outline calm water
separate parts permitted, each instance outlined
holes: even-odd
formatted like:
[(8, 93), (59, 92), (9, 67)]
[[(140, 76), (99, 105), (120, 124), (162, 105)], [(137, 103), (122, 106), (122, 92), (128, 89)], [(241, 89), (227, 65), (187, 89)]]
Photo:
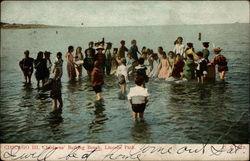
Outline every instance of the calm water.
[[(1, 142), (10, 143), (108, 143), (202, 143), (207, 141), (211, 143), (248, 143), (249, 76), (249, 24), (234, 24), (232, 25), (170, 26), (136, 27), (96, 28), (73, 28), (39, 29), (1, 30), (1, 97), (0, 101), (1, 109), (0, 116), (1, 120), (0, 124)], [(229, 71), (226, 76), (226, 83), (219, 82), (201, 85), (195, 83), (181, 84), (168, 83), (162, 80), (152, 80), (147, 84), (150, 94), (150, 100), (145, 112), (145, 122), (133, 122), (129, 101), (118, 99), (119, 89), (114, 76), (106, 78), (103, 90), (104, 103), (95, 103), (95, 95), (87, 79), (73, 83), (68, 82), (64, 62), (64, 74), (62, 80), (63, 86), (62, 90), (64, 103), (64, 107), (61, 113), (53, 111), (49, 93), (36, 90), (36, 82), (33, 76), (33, 86), (29, 88), (23, 86), (23, 78), (17, 62), (23, 57), (23, 50), (30, 49), (31, 57), (35, 58), (38, 51), (51, 50), (53, 62), (57, 51), (66, 53), (68, 45), (87, 47), (87, 42), (91, 40), (98, 41), (103, 37), (114, 43), (114, 47), (118, 47), (121, 38), (128, 42), (135, 38), (138, 42), (138, 47), (146, 46), (155, 49), (159, 46), (163, 46), (167, 51), (173, 49), (173, 41), (179, 36), (184, 36), (184, 43), (193, 42), (196, 50), (201, 50), (201, 44), (197, 39), (198, 32), (202, 32), (202, 40), (211, 42), (211, 49), (213, 43), (224, 49), (223, 54), (229, 59)], [(134, 86), (131, 82), (128, 87)], [(210, 59), (215, 55), (211, 54)]]

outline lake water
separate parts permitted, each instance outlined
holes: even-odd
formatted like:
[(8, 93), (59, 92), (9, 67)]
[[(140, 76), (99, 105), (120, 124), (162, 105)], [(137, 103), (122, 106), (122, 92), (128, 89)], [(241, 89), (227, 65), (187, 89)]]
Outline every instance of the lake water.
[[(1, 109), (0, 116), (1, 120), (0, 124), (1, 142), (6, 143), (203, 143), (207, 142), (212, 143), (248, 143), (248, 132), (249, 122), (248, 118), (249, 106), (249, 24), (229, 24), (227, 25), (197, 25), (167, 26), (90, 28), (65, 28), (1, 30), (1, 97), (0, 101)], [(86, 50), (88, 41), (97, 41), (104, 37), (108, 41), (113, 42), (113, 47), (118, 47), (120, 40), (125, 39), (128, 48), (132, 39), (137, 39), (140, 50), (144, 45), (155, 50), (161, 45), (167, 51), (173, 49), (173, 41), (179, 36), (183, 36), (184, 43), (193, 42), (197, 51), (201, 49), (201, 42), (197, 40), (198, 32), (202, 32), (202, 41), (209, 41), (211, 50), (213, 44), (224, 49), (223, 54), (229, 59), (229, 70), (227, 74), (225, 83), (218, 82), (201, 85), (196, 83), (178, 84), (172, 84), (162, 80), (150, 80), (147, 86), (150, 93), (150, 100), (145, 112), (145, 120), (141, 122), (136, 122), (132, 120), (131, 108), (127, 100), (118, 99), (119, 88), (114, 76), (106, 77), (105, 84), (103, 88), (104, 103), (95, 103), (95, 94), (87, 79), (73, 83), (68, 82), (65, 61), (64, 68), (62, 95), (64, 103), (62, 112), (53, 112), (51, 101), (49, 93), (36, 90), (36, 81), (34, 75), (32, 79), (33, 85), (29, 88), (23, 86), (23, 77), (17, 62), (22, 59), (24, 50), (29, 49), (31, 57), (35, 58), (38, 51), (49, 51), (53, 53), (52, 58), (54, 62), (56, 52), (66, 53), (68, 45), (81, 46)], [(210, 60), (215, 56), (211, 51)], [(134, 85), (131, 81), (128, 88)]]

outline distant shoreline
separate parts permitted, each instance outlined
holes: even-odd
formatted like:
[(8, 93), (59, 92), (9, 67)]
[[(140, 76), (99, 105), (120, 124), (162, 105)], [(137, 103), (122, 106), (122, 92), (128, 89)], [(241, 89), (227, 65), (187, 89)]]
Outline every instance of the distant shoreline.
[[(34, 24), (15, 24), (1, 23), (1, 29), (28, 29), (45, 28), (70, 28), (68, 27), (77, 28), (81, 28), (84, 26), (54, 26), (50, 25)], [(98, 28), (115, 27), (146, 27), (163, 26), (176, 26), (174, 25), (147, 25), (145, 26), (86, 26), (83, 28)], [(180, 24), (177, 26), (181, 25), (185, 26), (188, 25), (223, 25), (221, 24)], [(242, 24), (250, 24), (248, 23), (225, 23), (227, 24), (222, 24), (225, 25)]]
[(32, 24), (7, 24), (1, 23), (1, 29), (28, 29), (43, 28), (61, 28), (64, 26), (52, 26), (48, 25)]

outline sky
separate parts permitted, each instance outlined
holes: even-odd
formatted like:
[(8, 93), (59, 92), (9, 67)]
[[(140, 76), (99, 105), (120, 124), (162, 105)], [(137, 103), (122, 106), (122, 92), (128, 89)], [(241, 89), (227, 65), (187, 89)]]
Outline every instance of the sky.
[(249, 1), (105, 1), (46, 1), (3, 1), (1, 4), (1, 22), (28, 24), (41, 24), (63, 26), (80, 26), (82, 25), (91, 27), (98, 26), (133, 26), (156, 25), (196, 24), (218, 24), (239, 22), (240, 23), (249, 23)]

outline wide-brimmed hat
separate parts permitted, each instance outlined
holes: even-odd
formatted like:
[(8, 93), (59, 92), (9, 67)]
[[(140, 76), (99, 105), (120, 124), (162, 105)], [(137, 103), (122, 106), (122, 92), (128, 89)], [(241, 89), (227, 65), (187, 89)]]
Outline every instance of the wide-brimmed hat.
[(103, 50), (105, 49), (101, 46), (99, 46), (95, 49), (98, 50)]
[(224, 49), (222, 49), (219, 47), (215, 48), (212, 50), (216, 53), (218, 53), (223, 50)]

